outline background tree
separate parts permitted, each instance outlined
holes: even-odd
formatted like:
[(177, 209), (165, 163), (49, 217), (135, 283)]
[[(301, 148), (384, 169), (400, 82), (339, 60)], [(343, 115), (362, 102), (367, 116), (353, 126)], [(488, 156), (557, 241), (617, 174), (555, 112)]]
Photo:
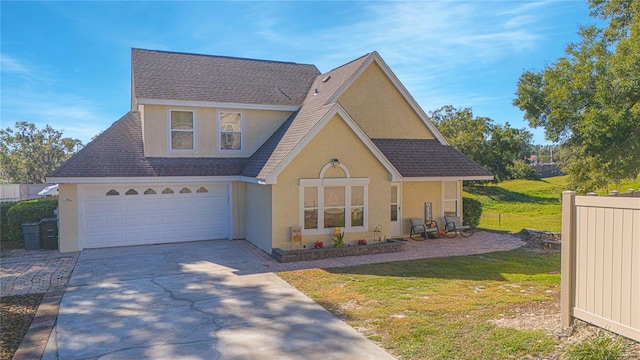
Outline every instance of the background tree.
[(526, 71), (521, 75), (513, 104), (525, 112), (524, 116), (532, 127), (544, 127), (546, 139), (559, 144), (563, 162), (563, 170), (570, 175), (570, 186), (580, 192), (595, 190), (625, 179), (635, 179), (640, 173), (640, 23), (637, 19), (640, 2), (636, 0), (589, 0), (591, 15), (608, 21), (607, 27), (603, 29), (593, 26), (579, 27), (580, 42), (569, 44), (565, 51), (565, 56), (540, 71)]
[(62, 137), (62, 132), (55, 130), (48, 125), (43, 129), (37, 129), (34, 124), (25, 122), (16, 122), (14, 131), (10, 128), (0, 129), (0, 177), (15, 183), (44, 183), (46, 176), (60, 165), (82, 146), (81, 140)]
[(532, 134), (525, 129), (514, 129), (507, 123), (503, 126), (495, 123), (489, 117), (474, 117), (471, 108), (457, 109), (450, 104), (429, 113), (430, 118), (452, 146), (473, 160), (493, 173), (496, 181), (520, 178), (538, 178), (536, 173), (524, 160), (529, 158), (533, 148), (532, 141)]

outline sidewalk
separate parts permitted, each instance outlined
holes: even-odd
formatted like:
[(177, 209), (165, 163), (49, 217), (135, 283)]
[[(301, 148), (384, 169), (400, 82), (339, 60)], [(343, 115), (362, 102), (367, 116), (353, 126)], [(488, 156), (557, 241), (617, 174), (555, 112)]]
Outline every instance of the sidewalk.
[(1, 282), (0, 292), (1, 296), (9, 296), (36, 293), (42, 293), (64, 289), (76, 264), (79, 252), (62, 254), (55, 250), (31, 250), (18, 249), (14, 250), (2, 250), (0, 260), (0, 276)]

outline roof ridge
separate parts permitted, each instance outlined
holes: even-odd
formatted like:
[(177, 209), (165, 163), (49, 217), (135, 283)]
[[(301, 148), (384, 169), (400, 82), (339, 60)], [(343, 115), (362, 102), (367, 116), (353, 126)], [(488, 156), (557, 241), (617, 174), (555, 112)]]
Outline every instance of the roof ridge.
[(348, 62), (338, 66), (319, 75), (320, 76), (325, 75), (331, 72), (346, 66), (361, 59), (369, 56), (376, 52), (374, 51), (363, 55)]
[(216, 58), (220, 58), (236, 60), (253, 61), (260, 62), (277, 63), (293, 65), (307, 66), (311, 66), (316, 67), (316, 65), (312, 64), (300, 63), (284, 61), (272, 60), (263, 59), (247, 58), (240, 57), (219, 55), (203, 54), (186, 52), (172, 51), (152, 49), (131, 48), (132, 52), (135, 50), (139, 51), (154, 52), (164, 53), (169, 54), (184, 55), (205, 57)]

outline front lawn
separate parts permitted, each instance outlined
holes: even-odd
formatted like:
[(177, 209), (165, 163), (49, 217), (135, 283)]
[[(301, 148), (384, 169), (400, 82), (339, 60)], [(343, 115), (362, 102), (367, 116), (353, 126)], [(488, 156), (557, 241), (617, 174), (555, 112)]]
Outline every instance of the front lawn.
[[(568, 176), (559, 176), (536, 181), (528, 180), (514, 180), (474, 187), (465, 187), (464, 196), (479, 200), (483, 205), (483, 213), (480, 221), (479, 228), (495, 231), (503, 231), (516, 233), (525, 228), (545, 230), (556, 232), (561, 232), (561, 200), (563, 190), (568, 190)], [(597, 193), (601, 195), (608, 194), (610, 190), (616, 189), (621, 192), (626, 192), (628, 188), (640, 189), (640, 178), (634, 181), (621, 183), (608, 189), (603, 189)]]
[(554, 351), (558, 340), (539, 328), (519, 329), (499, 325), (519, 317), (524, 309), (541, 309), (544, 314), (547, 306), (556, 306), (559, 298), (560, 258), (558, 253), (541, 253), (523, 249), (513, 251), (471, 256), (429, 259), (342, 268), (304, 270), (280, 273), (281, 277), (369, 338), (375, 341), (391, 353), (403, 359), (483, 359), (541, 357)]

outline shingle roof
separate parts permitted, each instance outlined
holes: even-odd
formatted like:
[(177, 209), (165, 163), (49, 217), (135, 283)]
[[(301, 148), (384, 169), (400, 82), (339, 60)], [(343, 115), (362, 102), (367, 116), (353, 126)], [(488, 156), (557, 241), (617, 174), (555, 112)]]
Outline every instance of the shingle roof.
[(132, 111), (125, 115), (52, 173), (48, 177), (152, 177), (175, 176), (236, 176), (240, 175), (248, 159), (244, 158), (178, 158), (144, 157), (140, 112)]
[(321, 75), (317, 76), (308, 92), (304, 103), (300, 110), (293, 117), (288, 119), (255, 154), (251, 156), (249, 162), (252, 166), (244, 175), (264, 179), (272, 173), (278, 165), (302, 140), (335, 104), (325, 104), (359, 68), (372, 54), (367, 54), (361, 57)]
[(253, 104), (291, 106), (300, 106), (312, 83), (319, 73), (318, 69), (313, 65), (250, 59), (137, 49), (132, 49), (132, 69), (135, 97), (139, 99), (151, 99)]
[(485, 176), (493, 176), (489, 171), (483, 168), (455, 149), (450, 146), (441, 144), (438, 140), (432, 139), (372, 139), (375, 145), (381, 150), (384, 155), (400, 173), (404, 177), (462, 177)]
[[(145, 157), (144, 152), (140, 113), (135, 111), (129, 112), (50, 175), (54, 178), (75, 177), (151, 177), (174, 176), (242, 176), (266, 179), (313, 130), (320, 121), (337, 104), (328, 102), (375, 53), (365, 55), (319, 76), (316, 66), (256, 60), (132, 49), (132, 60), (136, 96), (150, 99), (183, 100), (302, 106), (291, 115), (250, 158), (175, 158)], [(450, 146), (441, 144), (438, 140), (412, 139), (371, 139), (403, 177), (484, 177), (493, 175)], [(275, 89), (275, 82), (288, 96)]]

